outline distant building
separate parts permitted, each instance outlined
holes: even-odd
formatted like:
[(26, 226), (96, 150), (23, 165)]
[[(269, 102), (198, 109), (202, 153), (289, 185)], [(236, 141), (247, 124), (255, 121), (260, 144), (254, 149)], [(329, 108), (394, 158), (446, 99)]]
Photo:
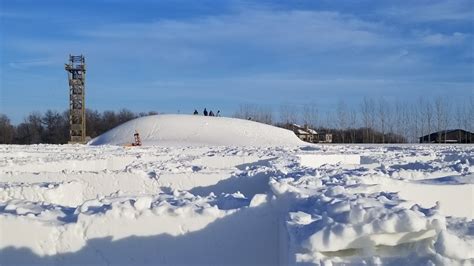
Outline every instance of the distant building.
[(297, 137), (304, 141), (312, 143), (332, 143), (332, 134), (323, 133), (319, 133), (315, 130), (310, 128), (307, 126), (301, 126), (296, 124), (292, 124), (284, 127), (293, 131)]
[(474, 143), (474, 134), (468, 131), (461, 129), (454, 129), (452, 130), (446, 130), (432, 133), (428, 135), (423, 136), (419, 138), (420, 143)]
[(313, 143), (316, 138), (317, 134), (317, 132), (311, 129), (311, 131), (307, 126), (303, 127), (302, 126), (295, 124), (291, 124), (289, 129), (290, 129), (294, 132), (297, 137), (304, 141)]
[(332, 143), (333, 141), (333, 135), (329, 133), (321, 133), (317, 136), (319, 137), (318, 142), (321, 143)]

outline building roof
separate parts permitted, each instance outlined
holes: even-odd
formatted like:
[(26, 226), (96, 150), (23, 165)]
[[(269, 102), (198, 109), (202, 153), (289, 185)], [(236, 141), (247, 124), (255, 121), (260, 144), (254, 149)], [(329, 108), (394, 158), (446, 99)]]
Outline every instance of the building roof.
[(295, 131), (297, 134), (304, 135), (309, 135), (310, 133), (304, 130), (300, 129), (296, 129)]
[(429, 136), (437, 135), (442, 134), (447, 134), (452, 133), (458, 131), (466, 132), (468, 134), (474, 134), (466, 130), (462, 129), (447, 129), (449, 130), (444, 130), (436, 132), (431, 133), (423, 136), (419, 138), (425, 138)]
[(316, 135), (318, 134), (316, 130), (310, 128), (306, 128), (301, 126), (297, 124), (292, 124), (292, 125), (294, 132), (300, 135)]

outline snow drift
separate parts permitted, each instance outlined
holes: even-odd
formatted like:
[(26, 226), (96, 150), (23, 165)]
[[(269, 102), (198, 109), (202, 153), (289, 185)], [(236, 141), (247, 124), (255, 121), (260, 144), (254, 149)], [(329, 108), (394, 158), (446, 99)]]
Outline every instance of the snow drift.
[(102, 145), (107, 144), (118, 145), (122, 145), (133, 142), (133, 134), (137, 131), (139, 131), (144, 146), (151, 145), (207, 145), (254, 146), (281, 145), (300, 145), (302, 143), (291, 131), (260, 123), (252, 121), (232, 118), (218, 117), (212, 117), (189, 115), (155, 115), (135, 119), (127, 122), (95, 138), (88, 143), (90, 145)]

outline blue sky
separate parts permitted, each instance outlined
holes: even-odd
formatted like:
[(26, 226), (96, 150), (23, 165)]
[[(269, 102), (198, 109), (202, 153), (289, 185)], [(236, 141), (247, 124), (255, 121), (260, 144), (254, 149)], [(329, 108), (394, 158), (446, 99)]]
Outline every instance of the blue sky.
[(116, 110), (125, 107), (134, 111), (149, 111), (190, 113), (196, 108), (220, 109), (225, 114), (231, 115), (240, 104), (259, 104), (276, 109), (282, 104), (298, 106), (315, 102), (321, 110), (330, 110), (340, 99), (355, 106), (366, 96), (405, 101), (431, 96), (447, 96), (454, 101), (474, 95), (474, 1), (325, 1), (307, 0), (277, 1), (172, 0), (157, 1), (93, 0), (73, 1), (51, 0), (0, 0), (1, 53), (0, 58), (0, 113), (6, 113), (15, 123), (20, 122), (31, 110), (43, 111), (47, 109), (66, 110), (68, 106), (67, 76), (64, 67), (70, 53), (86, 55), (87, 69), (87, 108), (102, 110)]

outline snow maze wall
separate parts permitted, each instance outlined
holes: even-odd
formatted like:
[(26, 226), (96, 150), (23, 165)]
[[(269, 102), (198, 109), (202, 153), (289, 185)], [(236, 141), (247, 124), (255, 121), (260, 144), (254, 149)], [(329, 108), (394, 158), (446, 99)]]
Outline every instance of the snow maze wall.
[[(453, 264), (472, 263), (474, 256), (472, 252), (474, 234), (472, 218), (473, 148), (388, 146), (228, 147), (141, 147), (137, 148), (76, 146), (35, 145), (31, 146), (0, 146), (0, 265), (30, 264), (39, 265), (86, 264), (225, 265), (317, 265), (329, 263), (376, 264)], [(458, 195), (447, 197), (427, 195), (422, 203), (415, 201), (417, 193), (428, 188), (438, 188), (437, 194), (449, 191), (455, 187)], [(449, 197), (459, 197), (468, 210), (459, 210)], [(400, 188), (413, 191), (404, 196)]]

